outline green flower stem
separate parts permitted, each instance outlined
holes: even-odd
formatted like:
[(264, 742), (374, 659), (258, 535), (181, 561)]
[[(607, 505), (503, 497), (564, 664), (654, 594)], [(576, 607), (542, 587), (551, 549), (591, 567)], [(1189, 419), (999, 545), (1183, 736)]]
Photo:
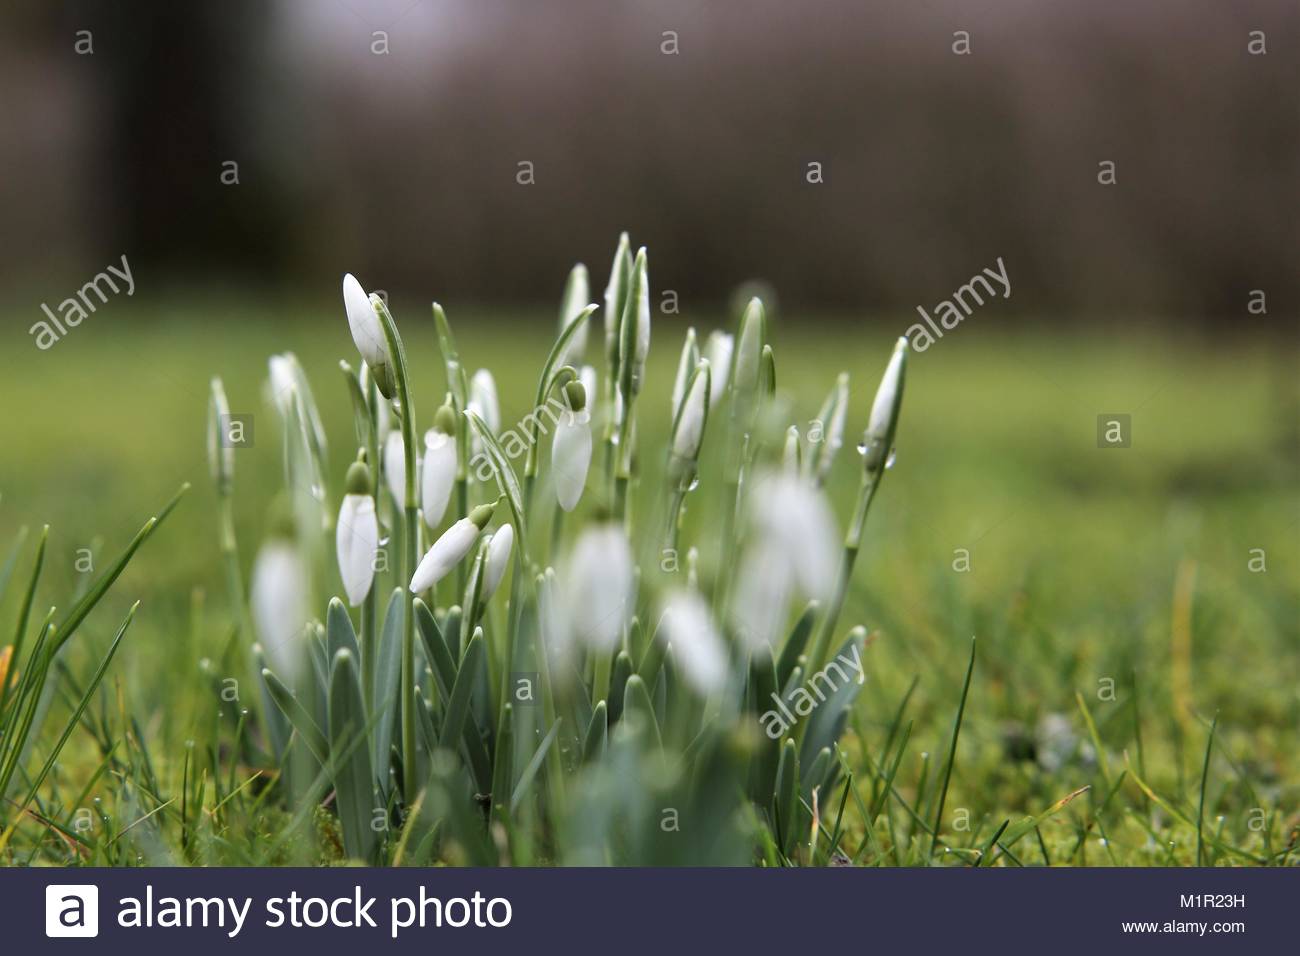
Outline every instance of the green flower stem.
[[(374, 582), (362, 604), (361, 611), (361, 633), (360, 638), (363, 700), (367, 705), (368, 712), (373, 707), (375, 658), (377, 650), (377, 596), (378, 588)], [(367, 378), (367, 404), (369, 424), (366, 449), (368, 463), (373, 479), (373, 492), (377, 507), (381, 481), (379, 460), (378, 403), (381, 399), (373, 375), (369, 374)]]
[(386, 306), (377, 309), (384, 332), (389, 353), (394, 363), (394, 374), (397, 396), (401, 406), (402, 435), (405, 461), (405, 495), (402, 574), (402, 585), (405, 595), (401, 665), (401, 732), (403, 767), (403, 798), (408, 809), (413, 805), (419, 790), (416, 777), (417, 761), (416, 736), (414, 648), (414, 595), (409, 586), (417, 561), (418, 521), (414, 408), (410, 395), (407, 365), (403, 346), (394, 321)]
[(864, 472), (854, 515), (847, 532), (835, 589), (808, 661), (807, 673), (815, 673), (823, 667), (837, 621), (846, 598), (855, 562), (860, 548), (867, 515), (879, 484), (879, 475), (874, 476)]

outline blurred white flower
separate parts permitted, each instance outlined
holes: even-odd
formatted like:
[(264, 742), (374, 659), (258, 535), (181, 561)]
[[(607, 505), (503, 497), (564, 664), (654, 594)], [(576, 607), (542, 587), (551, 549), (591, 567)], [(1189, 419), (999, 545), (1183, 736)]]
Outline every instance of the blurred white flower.
[(617, 646), (630, 613), (634, 578), (631, 548), (622, 525), (610, 522), (589, 527), (580, 534), (564, 567), (561, 583), (563, 598), (563, 619), (578, 641), (596, 650), (610, 652)]
[(572, 511), (577, 505), (584, 491), (592, 453), (592, 440), (589, 413), (585, 406), (585, 390), (579, 382), (570, 382), (566, 389), (570, 407), (561, 413), (557, 422), (552, 444), (552, 469), (557, 501), (564, 512)]
[(706, 696), (723, 689), (727, 675), (727, 658), (725, 646), (714, 625), (708, 605), (698, 592), (686, 589), (678, 589), (670, 592), (664, 601), (659, 634), (672, 645), (676, 661), (680, 664), (684, 677), (700, 694)]
[(832, 514), (823, 494), (795, 476), (778, 472), (765, 472), (756, 476), (751, 494), (749, 513), (758, 538), (774, 547), (789, 558), (791, 570), (804, 594), (813, 598), (824, 599), (830, 596), (838, 570), (837, 534)]
[(773, 542), (760, 540), (751, 544), (742, 557), (729, 610), (730, 620), (744, 647), (751, 652), (763, 647), (776, 647), (784, 629), (790, 602), (794, 574), (791, 557)]
[[(589, 280), (586, 266), (580, 263), (573, 267), (566, 282), (559, 315), (559, 332), (563, 332), (588, 304), (590, 300)], [(590, 320), (583, 322), (575, 332), (559, 359), (558, 365), (576, 365), (582, 361), (586, 353)]]
[(250, 607), (256, 632), (274, 672), (292, 686), (300, 670), (305, 654), (300, 640), (308, 619), (310, 579), (306, 563), (293, 542), (285, 537), (274, 537), (267, 540), (259, 551), (254, 563), (250, 591)]
[(394, 430), (387, 433), (385, 440), (383, 454), (383, 464), (386, 484), (394, 501), (399, 509), (405, 509), (405, 448), (401, 431)]

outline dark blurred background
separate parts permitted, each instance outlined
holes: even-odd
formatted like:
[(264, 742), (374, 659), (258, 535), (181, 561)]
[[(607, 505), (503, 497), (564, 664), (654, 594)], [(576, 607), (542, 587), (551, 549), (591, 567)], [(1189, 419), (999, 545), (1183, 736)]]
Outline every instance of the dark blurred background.
[[(786, 306), (812, 310), (905, 309), (932, 304), (1001, 255), (1014, 283), (1006, 310), (1035, 315), (1149, 315), (1273, 325), (1297, 315), (1297, 255), (1300, 248), (1300, 5), (1293, 0), (1180, 0), (867, 3), (863, 0), (550, 0), (306, 0), (142, 1), (7, 4), (0, 16), (0, 300), (16, 305), (66, 293), (125, 252), (148, 287), (329, 288), (346, 268), (373, 285), (486, 304), (554, 303), (571, 262), (586, 260), (600, 288), (619, 229), (651, 247), (654, 284), (702, 302), (721, 302), (739, 281), (758, 276), (772, 283)], [(1247, 312), (1253, 289), (1267, 290), (1267, 318)], [(1098, 183), (1101, 162), (1114, 162), (1114, 186)], [(821, 163), (822, 184), (808, 184), (808, 163)], [(525, 161), (536, 182), (518, 184)]]

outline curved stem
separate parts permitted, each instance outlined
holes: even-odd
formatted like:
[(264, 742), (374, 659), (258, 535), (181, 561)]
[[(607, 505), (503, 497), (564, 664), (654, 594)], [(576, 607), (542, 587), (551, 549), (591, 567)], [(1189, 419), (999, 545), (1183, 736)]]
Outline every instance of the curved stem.
[(846, 536), (835, 589), (809, 659), (807, 673), (814, 673), (822, 667), (851, 582), (853, 568), (859, 551), (867, 514), (879, 484), (878, 478), (864, 473), (853, 518)]

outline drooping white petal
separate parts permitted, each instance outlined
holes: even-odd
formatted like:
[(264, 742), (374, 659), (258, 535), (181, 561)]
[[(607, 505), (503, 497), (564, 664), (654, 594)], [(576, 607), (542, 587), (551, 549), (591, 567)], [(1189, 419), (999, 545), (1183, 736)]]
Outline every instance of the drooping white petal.
[(421, 506), (424, 520), (430, 529), (436, 528), (444, 517), (455, 481), (458, 462), (455, 437), (430, 428), (425, 435), (425, 450), (421, 471)]
[(823, 494), (806, 482), (788, 474), (774, 472), (757, 475), (750, 503), (751, 518), (760, 538), (789, 557), (793, 573), (803, 593), (810, 597), (824, 599), (830, 596), (838, 570), (837, 536), (833, 517)]
[(367, 364), (373, 367), (382, 367), (388, 363), (388, 349), (382, 326), (368, 295), (356, 278), (349, 273), (343, 278), (343, 297), (350, 330), (357, 349)]
[(275, 538), (264, 543), (254, 562), (250, 591), (250, 606), (258, 638), (275, 673), (292, 686), (302, 664), (304, 649), (301, 644), (301, 636), (308, 619), (310, 581), (307, 566), (297, 548), (287, 539)]
[(698, 592), (685, 589), (672, 591), (665, 600), (660, 627), (660, 634), (670, 642), (677, 660), (687, 681), (703, 696), (722, 690), (727, 678), (727, 658), (724, 644), (713, 623), (708, 605)]
[(589, 412), (585, 409), (578, 412), (566, 411), (561, 414), (553, 437), (552, 462), (553, 478), (558, 504), (566, 512), (572, 511), (577, 505), (584, 490), (592, 453), (592, 441)]
[(618, 642), (631, 612), (633, 581), (633, 561), (630, 546), (623, 528), (619, 524), (607, 523), (587, 528), (581, 533), (565, 565), (562, 581), (564, 607), (562, 617), (571, 629), (573, 638), (589, 647), (606, 652), (612, 651)]
[(488, 369), (478, 369), (471, 378), (468, 407), (481, 417), (494, 435), (499, 433), (501, 424), (498, 398), (494, 378)]
[(374, 557), (378, 544), (378, 527), (374, 499), (368, 494), (346, 494), (343, 499), (336, 530), (336, 550), (341, 579), (350, 605), (359, 606), (370, 591), (375, 573)]
[(730, 372), (734, 342), (733, 336), (725, 332), (718, 330), (711, 333), (706, 344), (705, 355), (710, 363), (712, 374), (710, 404), (715, 405), (720, 401), (726, 389)]
[(482, 597), (483, 602), (488, 601), (499, 587), (509, 564), (514, 537), (513, 526), (507, 523), (501, 526), (490, 538), (483, 574)]
[(402, 434), (395, 430), (387, 434), (383, 451), (385, 480), (390, 493), (399, 509), (405, 508), (405, 450)]
[(410, 591), (417, 592), (430, 588), (450, 572), (473, 548), (481, 529), (467, 517), (459, 520), (440, 536), (420, 562), (410, 582)]

